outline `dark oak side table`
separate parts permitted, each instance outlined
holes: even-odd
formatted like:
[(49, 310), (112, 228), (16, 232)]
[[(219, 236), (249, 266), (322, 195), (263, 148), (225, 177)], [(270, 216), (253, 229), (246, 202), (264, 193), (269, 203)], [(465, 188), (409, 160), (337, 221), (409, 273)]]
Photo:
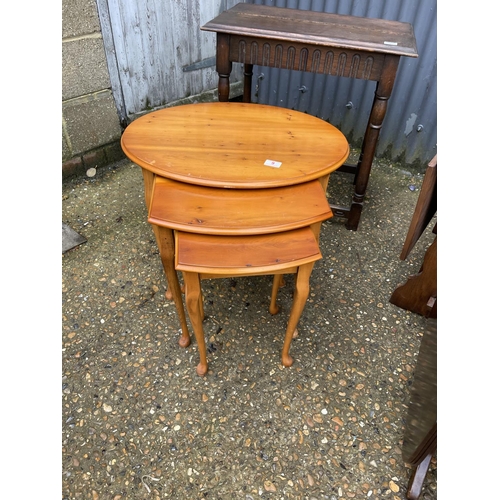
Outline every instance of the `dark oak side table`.
[(244, 102), (251, 102), (251, 88), (253, 65), (257, 65), (311, 72), (337, 76), (376, 81), (377, 85), (359, 159), (357, 165), (344, 165), (338, 170), (354, 174), (354, 192), (350, 208), (330, 204), (335, 217), (347, 218), (346, 228), (357, 231), (378, 138), (394, 83), (399, 62), (401, 56), (418, 57), (417, 48), (412, 25), (408, 23), (285, 8), (240, 3), (203, 25), (201, 30), (217, 32), (216, 69), (219, 75), (218, 96), (220, 101), (229, 101), (229, 79), (233, 62), (244, 63)]

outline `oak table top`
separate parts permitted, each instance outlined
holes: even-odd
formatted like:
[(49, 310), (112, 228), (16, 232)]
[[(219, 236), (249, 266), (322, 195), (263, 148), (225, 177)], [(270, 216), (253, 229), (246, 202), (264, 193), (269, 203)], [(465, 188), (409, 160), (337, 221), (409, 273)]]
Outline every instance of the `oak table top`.
[(362, 50), (380, 53), (416, 57), (418, 54), (412, 24), (403, 22), (306, 10), (251, 4), (240, 3), (223, 12), (203, 26), (202, 30), (223, 33), (253, 36), (287, 42), (301, 42), (305, 44), (351, 50)]
[(357, 230), (359, 224), (378, 138), (396, 78), (400, 57), (418, 57), (417, 47), (412, 24), (402, 22), (297, 9), (242, 3), (238, 3), (202, 26), (202, 30), (216, 32), (216, 70), (218, 74), (218, 95), (220, 103), (229, 101), (231, 71), (234, 63), (243, 64), (243, 103), (251, 103), (253, 88), (253, 66), (314, 73), (339, 77), (376, 81), (376, 88), (357, 164), (345, 164), (337, 170), (354, 174), (354, 187), (350, 206), (330, 205), (336, 217), (346, 218), (346, 227), (350, 230)]
[(274, 106), (243, 103), (212, 102), (177, 106), (149, 113), (137, 119), (128, 126), (121, 138), (122, 148), (129, 159), (143, 168), (159, 176), (187, 183), (220, 188), (257, 189), (295, 185), (326, 176), (341, 166), (349, 155), (349, 145), (343, 134), (335, 127), (323, 120), (300, 112)]

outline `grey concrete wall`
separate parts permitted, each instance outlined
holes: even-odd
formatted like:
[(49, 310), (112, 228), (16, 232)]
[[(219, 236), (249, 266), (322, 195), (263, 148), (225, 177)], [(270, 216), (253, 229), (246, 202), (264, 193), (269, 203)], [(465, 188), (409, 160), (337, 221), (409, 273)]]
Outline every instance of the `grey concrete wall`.
[(110, 79), (106, 61), (98, 14), (95, 0), (62, 0), (62, 168), (63, 178), (82, 174), (91, 167), (98, 168), (109, 164), (123, 157), (119, 142), (122, 131), (116, 106), (112, 95)]

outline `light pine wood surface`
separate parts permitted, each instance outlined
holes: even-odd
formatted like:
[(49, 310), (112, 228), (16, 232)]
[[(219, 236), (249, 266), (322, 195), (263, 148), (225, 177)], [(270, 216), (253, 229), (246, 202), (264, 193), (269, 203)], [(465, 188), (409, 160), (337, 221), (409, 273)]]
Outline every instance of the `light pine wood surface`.
[(333, 217), (332, 213), (320, 182), (316, 180), (288, 187), (263, 189), (249, 189), (241, 190), (204, 187), (179, 182), (157, 177), (154, 186), (148, 221), (152, 224), (169, 227), (178, 230), (205, 234), (228, 235), (259, 234), (274, 233), (309, 226)]
[(251, 189), (287, 186), (305, 182), (323, 177), (340, 167), (349, 156), (349, 146), (345, 137), (337, 128), (322, 120), (304, 113), (274, 106), (240, 103), (211, 102), (185, 105), (155, 111), (141, 117), (129, 125), (122, 136), (121, 143), (125, 154), (135, 163), (161, 176), (183, 182), (206, 186), (229, 188)]

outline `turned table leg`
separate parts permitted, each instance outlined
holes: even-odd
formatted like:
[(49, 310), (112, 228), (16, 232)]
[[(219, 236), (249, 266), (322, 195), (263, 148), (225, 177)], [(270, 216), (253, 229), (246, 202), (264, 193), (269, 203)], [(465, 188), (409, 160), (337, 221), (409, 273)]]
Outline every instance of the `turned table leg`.
[(355, 186), (351, 205), (346, 225), (347, 229), (353, 230), (357, 230), (360, 218), (374, 156), (381, 127), (386, 113), (388, 101), (392, 91), (399, 62), (399, 56), (392, 56), (386, 55), (382, 76), (378, 82), (372, 107), (362, 146), (362, 150), (360, 155), (354, 182)]
[(232, 63), (229, 57), (229, 53), (230, 35), (222, 33), (217, 33), (216, 65), (216, 70), (219, 76), (218, 85), (218, 98), (220, 102), (227, 102), (229, 99), (230, 84), (229, 79), (232, 68)]
[(244, 79), (243, 98), (243, 102), (247, 103), (251, 103), (251, 88), (253, 72), (253, 64), (244, 64)]

